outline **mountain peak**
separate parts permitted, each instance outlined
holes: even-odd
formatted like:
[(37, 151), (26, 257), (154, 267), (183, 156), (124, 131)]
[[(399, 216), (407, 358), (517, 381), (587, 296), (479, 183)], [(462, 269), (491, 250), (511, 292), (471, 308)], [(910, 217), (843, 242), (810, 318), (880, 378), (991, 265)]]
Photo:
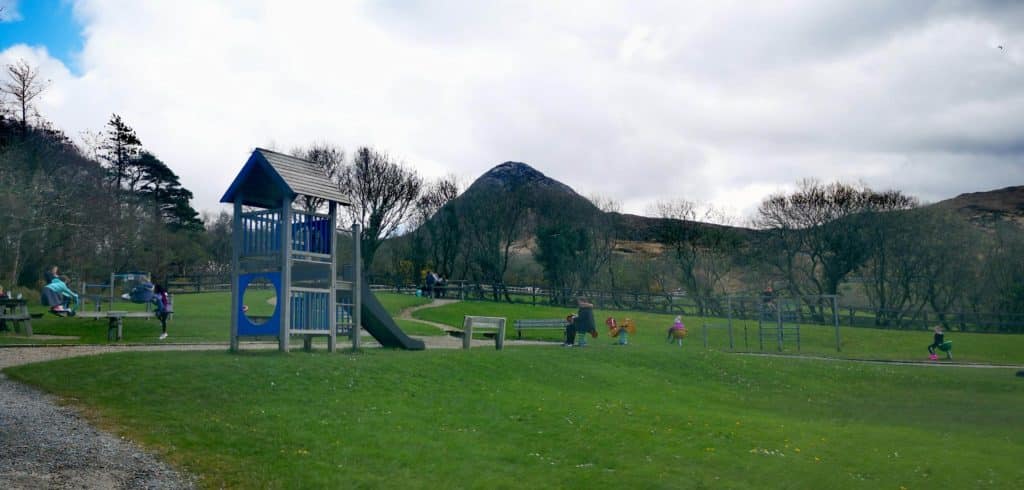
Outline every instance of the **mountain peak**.
[(577, 194), (570, 187), (545, 175), (528, 164), (520, 162), (507, 161), (494, 167), (477, 179), (470, 187), (497, 187), (507, 190), (517, 189), (526, 186), (549, 190), (555, 190), (572, 194)]

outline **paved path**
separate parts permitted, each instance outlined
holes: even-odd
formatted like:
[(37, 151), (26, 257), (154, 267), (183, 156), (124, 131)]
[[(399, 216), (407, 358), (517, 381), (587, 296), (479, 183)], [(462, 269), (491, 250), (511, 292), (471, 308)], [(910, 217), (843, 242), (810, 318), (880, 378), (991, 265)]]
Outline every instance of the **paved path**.
[(455, 328), (444, 324), (413, 318), (412, 313), (423, 309), (439, 307), (459, 302), (459, 300), (449, 299), (434, 299), (431, 303), (410, 307), (402, 310), (399, 314), (400, 319), (412, 321), (432, 326), (446, 332), (453, 331), (461, 331), (461, 329)]
[(914, 366), (933, 367), (960, 368), (995, 369), (1013, 369), (1024, 370), (1024, 365), (1006, 365), (952, 362), (948, 361), (925, 361), (903, 360), (866, 359), (844, 358), (837, 358), (821, 356), (804, 355), (796, 354), (780, 354), (753, 352), (738, 352), (735, 354), (740, 355), (763, 357), (772, 357), (840, 362), (849, 362), (869, 364)]
[[(454, 333), (461, 333), (462, 329), (448, 325), (414, 318), (411, 313), (424, 309), (443, 306), (459, 302), (461, 300), (449, 299), (435, 299), (430, 303), (404, 309), (398, 314), (400, 319), (416, 322), (434, 327), (445, 332)], [(442, 348), (462, 348), (462, 338), (449, 335), (440, 336), (416, 336), (425, 342), (427, 349)], [(506, 338), (504, 344), (508, 346), (530, 345), (553, 346), (559, 346), (559, 343), (549, 341), (527, 340), (521, 340), (508, 338), (508, 330), (506, 330)], [(495, 341), (487, 339), (472, 339), (472, 347), (493, 346)]]

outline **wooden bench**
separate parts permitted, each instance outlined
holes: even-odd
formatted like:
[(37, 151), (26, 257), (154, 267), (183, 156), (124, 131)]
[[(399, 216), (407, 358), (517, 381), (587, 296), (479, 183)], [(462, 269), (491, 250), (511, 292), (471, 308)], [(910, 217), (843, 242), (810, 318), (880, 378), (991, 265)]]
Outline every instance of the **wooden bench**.
[(534, 319), (514, 320), (514, 326), (517, 334), (517, 338), (522, 338), (522, 331), (528, 329), (558, 329), (564, 331), (568, 324), (566, 320), (562, 318), (558, 318), (554, 319)]
[(464, 316), (463, 333), (463, 349), (469, 349), (471, 345), (472, 337), (474, 329), (496, 329), (495, 337), (495, 346), (496, 350), (502, 350), (505, 336), (506, 318), (500, 317), (470, 316)]
[(16, 331), (20, 325), (23, 334), (27, 336), (33, 336), (31, 321), (31, 316), (28, 310), (27, 301), (16, 299), (4, 299), (0, 301), (0, 320), (6, 325), (9, 321), (13, 326), (12, 330)]

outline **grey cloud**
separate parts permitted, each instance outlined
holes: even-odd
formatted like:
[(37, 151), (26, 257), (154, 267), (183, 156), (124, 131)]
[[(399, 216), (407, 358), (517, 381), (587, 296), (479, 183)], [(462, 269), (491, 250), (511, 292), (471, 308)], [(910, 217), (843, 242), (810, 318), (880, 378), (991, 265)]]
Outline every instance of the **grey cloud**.
[[(238, 165), (251, 147), (274, 139), (284, 149), (319, 138), (345, 145), (372, 144), (417, 163), (418, 158), (470, 181), (501, 161), (524, 161), (586, 195), (601, 192), (627, 204), (626, 212), (642, 212), (646, 202), (678, 197), (748, 210), (761, 198), (802, 178), (862, 180), (876, 188), (896, 187), (930, 200), (1023, 182), (1021, 128), (1024, 120), (1024, 3), (1004, 1), (800, 1), (783, 5), (757, 2), (462, 2), (451, 0), (346, 4), (297, 4), (285, 7), (211, 7), (204, 24), (167, 27), (162, 3), (121, 13), (103, 3), (80, 2), (92, 41), (86, 49), (86, 73), (66, 95), (66, 101), (97, 100), (48, 113), (58, 122), (83, 120), (82, 114), (126, 109), (134, 126), (166, 161), (196, 167), (179, 172), (199, 197), (198, 208), (209, 208), (227, 184), (201, 168)], [(129, 39), (138, 39), (147, 51), (130, 65), (121, 49)], [(185, 72), (209, 75), (221, 92), (212, 93)], [(180, 31), (197, 41), (181, 44)], [(203, 153), (177, 149), (203, 147)]]

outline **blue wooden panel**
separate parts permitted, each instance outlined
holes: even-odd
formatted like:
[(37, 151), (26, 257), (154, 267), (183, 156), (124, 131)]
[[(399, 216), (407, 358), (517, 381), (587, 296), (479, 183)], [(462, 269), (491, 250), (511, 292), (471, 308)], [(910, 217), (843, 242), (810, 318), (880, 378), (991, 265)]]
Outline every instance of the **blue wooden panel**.
[[(235, 313), (237, 321), (239, 336), (275, 336), (279, 335), (281, 323), (280, 300), (282, 292), (281, 283), (281, 276), (279, 272), (264, 272), (260, 273), (243, 274), (239, 276), (239, 295), (237, 299), (238, 309)], [(273, 285), (278, 302), (271, 317), (265, 322), (261, 324), (253, 324), (243, 310), (244, 305), (243, 300), (245, 292), (252, 282), (260, 279), (266, 280)]]

